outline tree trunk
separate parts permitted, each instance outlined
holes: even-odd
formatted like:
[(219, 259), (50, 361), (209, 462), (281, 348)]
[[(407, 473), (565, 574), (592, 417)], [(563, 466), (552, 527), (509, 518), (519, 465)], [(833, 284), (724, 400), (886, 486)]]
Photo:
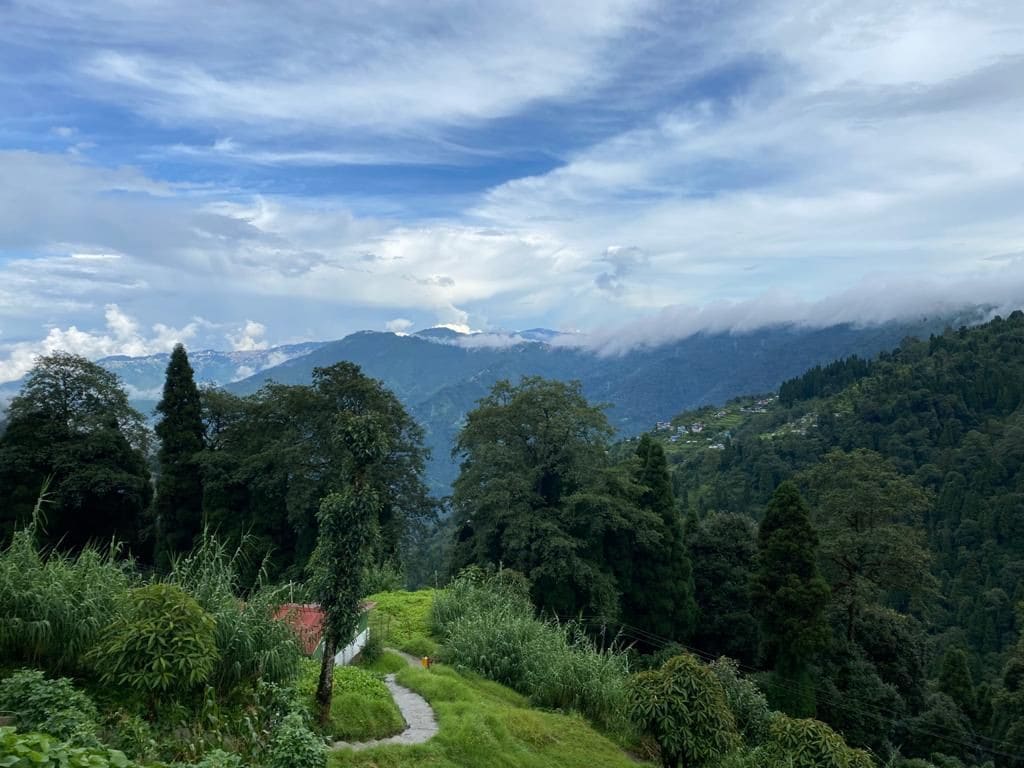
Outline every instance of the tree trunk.
[(325, 727), (329, 724), (333, 689), (333, 672), (336, 641), (331, 632), (324, 632), (324, 640), (323, 655), (316, 696), (318, 711), (318, 722)]

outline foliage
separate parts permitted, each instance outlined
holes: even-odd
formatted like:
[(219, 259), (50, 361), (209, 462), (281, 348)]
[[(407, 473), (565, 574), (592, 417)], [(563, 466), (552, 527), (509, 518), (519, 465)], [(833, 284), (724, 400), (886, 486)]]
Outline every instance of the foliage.
[(640, 633), (686, 635), (692, 627), (695, 613), (690, 568), (662, 451), (650, 441), (642, 441), (637, 454), (617, 466), (610, 461), (607, 441), (612, 431), (601, 407), (589, 405), (578, 382), (567, 383), (526, 376), (516, 385), (500, 380), (468, 416), (452, 452), (462, 460), (452, 499), (454, 534), (451, 561), (456, 570), (470, 565), (510, 568), (525, 575), (531, 586), (531, 599), (542, 611), (563, 617), (584, 612), (604, 619), (621, 618)]
[(58, 739), (80, 746), (99, 746), (97, 735), (98, 712), (90, 698), (83, 692), (75, 688), (68, 678), (47, 679), (40, 670), (18, 670), (0, 681), (0, 712), (13, 713), (15, 726), (23, 732), (34, 731), (48, 734)]
[(600, 650), (578, 625), (538, 620), (534, 615), (521, 576), (507, 571), (488, 575), (478, 570), (471, 570), (462, 574), (435, 597), (434, 625), (443, 642), (445, 660), (459, 668), (473, 671), (525, 694), (538, 706), (579, 712), (609, 731), (624, 732), (627, 727), (624, 716), (624, 691), (628, 665), (626, 655), (613, 649)]
[(818, 537), (810, 522), (808, 509), (794, 484), (786, 481), (777, 488), (759, 528), (757, 568), (752, 587), (753, 607), (761, 622), (766, 660), (776, 671), (771, 692), (773, 703), (785, 711), (806, 714), (814, 712), (814, 693), (807, 680), (808, 659), (828, 643), (828, 627), (824, 620), (824, 611), (829, 595), (829, 587), (817, 572)]
[[(251, 690), (257, 683), (286, 683), (296, 674), (301, 654), (295, 636), (286, 623), (274, 619), (274, 612), (283, 603), (290, 601), (293, 585), (270, 586), (262, 578), (253, 585), (242, 585), (241, 578), (242, 549), (230, 551), (223, 542), (204, 533), (193, 551), (175, 558), (169, 579), (190, 594), (214, 620), (217, 658), (210, 680), (220, 693), (227, 696), (245, 689)], [(238, 595), (247, 592), (243, 601)]]
[(793, 719), (783, 715), (777, 715), (772, 719), (769, 729), (769, 739), (761, 754), (772, 764), (786, 765), (792, 768), (874, 768), (874, 762), (866, 752), (848, 747), (841, 737), (820, 721), (809, 719)]
[(710, 649), (752, 666), (757, 662), (760, 639), (760, 628), (751, 606), (750, 587), (757, 548), (757, 526), (747, 515), (718, 513), (709, 515), (697, 522), (695, 515), (688, 526), (686, 541), (694, 567), (695, 591), (699, 614), (692, 642), (697, 648)]
[[(370, 536), (370, 526), (377, 498), (376, 490), (366, 485), (366, 477), (361, 463), (353, 479), (353, 487), (341, 493), (328, 496), (321, 505), (319, 542), (311, 562), (313, 572), (311, 579), (314, 594), (324, 611), (322, 664), (317, 694), (320, 723), (326, 726), (331, 708), (331, 675), (336, 647), (354, 637), (361, 612), (360, 606), (362, 566), (367, 555), (366, 549)], [(384, 450), (377, 450), (366, 457), (372, 462), (384, 455)], [(369, 440), (378, 440), (377, 435), (367, 434)], [(375, 449), (367, 445), (367, 452)], [(375, 430), (371, 423), (367, 429)]]
[(757, 746), (766, 740), (772, 714), (766, 697), (753, 681), (741, 674), (737, 662), (724, 656), (707, 665), (721, 685), (738, 731), (748, 745)]
[(57, 351), (39, 358), (27, 377), (20, 393), (10, 402), (7, 426), (0, 438), (0, 540), (5, 540), (17, 526), (29, 524), (39, 489), (51, 478), (45, 524), (37, 531), (48, 543), (78, 550), (89, 542), (116, 539), (134, 547), (140, 542), (142, 516), (153, 496), (146, 456), (148, 433), (142, 416), (132, 408), (116, 376), (82, 357)]
[(173, 349), (167, 367), (162, 399), (155, 408), (161, 417), (154, 430), (160, 442), (158, 457), (160, 472), (157, 483), (155, 505), (157, 537), (155, 561), (164, 565), (170, 562), (174, 553), (188, 551), (201, 532), (203, 492), (198, 457), (204, 446), (204, 428), (201, 416), (200, 396), (184, 345), (178, 343)]
[(302, 577), (317, 541), (319, 503), (331, 493), (342, 492), (348, 483), (349, 444), (339, 432), (339, 413), (373, 413), (387, 441), (387, 457), (371, 467), (369, 481), (381, 494), (376, 508), (371, 562), (382, 564), (400, 559), (408, 534), (418, 521), (433, 519), (435, 509), (421, 478), (426, 457), (422, 429), (411, 419), (396, 397), (349, 362), (315, 369), (310, 386), (269, 384), (248, 397), (238, 397), (216, 389), (201, 392), (207, 449), (201, 455), (205, 513), (211, 526), (233, 543), (250, 536), (259, 551), (269, 553), (265, 566), (271, 579)]
[(396, 681), (423, 696), (435, 711), (440, 731), (430, 741), (416, 747), (390, 746), (363, 751), (340, 750), (330, 753), (331, 767), (351, 766), (362, 768), (476, 768), (498, 764), (506, 768), (628, 768), (636, 763), (614, 743), (596, 732), (582, 717), (531, 709), (523, 697), (495, 683), (440, 665), (430, 670), (407, 668), (398, 674)]
[(153, 703), (161, 693), (185, 693), (206, 681), (214, 670), (217, 660), (215, 622), (194, 599), (177, 586), (166, 584), (152, 584), (129, 591), (123, 605), (90, 653), (90, 657), (101, 680), (109, 684), (124, 686), (149, 696)]
[(936, 583), (930, 572), (930, 555), (926, 546), (923, 519), (932, 502), (931, 495), (900, 474), (880, 454), (862, 449), (849, 453), (837, 450), (826, 455), (820, 463), (802, 475), (821, 543), (820, 552), (824, 575), (829, 582), (833, 605), (839, 612), (847, 641), (853, 641), (858, 618), (867, 605), (911, 603), (919, 614), (930, 599)]
[(661, 669), (638, 673), (631, 679), (628, 688), (628, 703), (630, 716), (640, 731), (654, 739), (658, 746), (662, 765), (668, 768), (713, 765), (723, 756), (737, 747), (739, 742), (735, 729), (735, 724), (723, 687), (712, 671), (687, 653), (670, 659)]
[(322, 740), (309, 730), (300, 714), (295, 712), (287, 715), (274, 731), (266, 768), (324, 768), (327, 756), (325, 746)]
[(37, 733), (19, 733), (16, 729), (9, 727), (0, 727), (0, 767), (9, 768), (135, 768), (135, 763), (131, 762), (121, 751), (100, 747), (72, 746), (49, 735)]
[(75, 556), (54, 552), (44, 556), (34, 542), (35, 527), (16, 532), (8, 547), (0, 552), (0, 657), (10, 664), (28, 664), (41, 667), (52, 673), (83, 673), (86, 667), (84, 658), (116, 610), (119, 599), (133, 582), (127, 568), (114, 560), (115, 550), (103, 552), (88, 546)]
[(651, 634), (661, 637), (678, 638), (690, 637), (696, 621), (697, 607), (694, 597), (694, 581), (689, 553), (684, 545), (682, 520), (676, 506), (664, 452), (660, 444), (645, 435), (638, 442), (633, 470), (633, 481), (642, 489), (637, 502), (640, 509), (652, 516), (647, 526), (636, 525), (629, 534), (611, 542), (617, 551), (609, 551), (606, 556), (615, 571), (617, 584), (621, 592), (621, 619), (629, 626), (640, 630), (641, 637)]

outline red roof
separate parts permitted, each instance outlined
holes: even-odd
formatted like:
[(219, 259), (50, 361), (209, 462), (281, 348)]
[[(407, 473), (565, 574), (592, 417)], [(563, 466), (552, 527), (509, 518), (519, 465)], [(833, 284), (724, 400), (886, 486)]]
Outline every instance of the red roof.
[(287, 603), (280, 606), (274, 614), (274, 618), (286, 621), (296, 633), (304, 651), (308, 656), (315, 652), (321, 640), (323, 629), (324, 613), (318, 604), (303, 604)]
[[(274, 618), (284, 621), (289, 624), (296, 633), (304, 652), (308, 655), (312, 655), (320, 644), (322, 637), (325, 614), (319, 604), (306, 604), (284, 603), (275, 611)], [(365, 601), (360, 606), (363, 612), (371, 610), (377, 605), (373, 602)]]

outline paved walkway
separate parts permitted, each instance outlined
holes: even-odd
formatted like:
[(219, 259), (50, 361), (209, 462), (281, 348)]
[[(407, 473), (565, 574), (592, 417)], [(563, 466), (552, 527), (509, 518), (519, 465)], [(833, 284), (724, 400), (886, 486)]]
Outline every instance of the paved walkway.
[[(438, 727), (434, 713), (427, 701), (414, 692), (396, 683), (394, 674), (390, 674), (385, 677), (385, 682), (408, 727), (401, 733), (387, 738), (361, 742), (350, 742), (340, 741), (332, 743), (332, 749), (345, 749), (362, 750), (378, 746), (419, 744), (428, 741), (437, 733)], [(385, 649), (403, 657), (410, 666), (419, 666), (420, 662), (417, 658), (393, 649)]]

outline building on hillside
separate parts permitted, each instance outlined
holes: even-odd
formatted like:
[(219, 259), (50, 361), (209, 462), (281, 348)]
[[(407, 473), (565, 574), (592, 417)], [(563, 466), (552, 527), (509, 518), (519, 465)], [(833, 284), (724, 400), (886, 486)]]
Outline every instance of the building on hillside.
[[(306, 655), (319, 658), (323, 652), (323, 625), (325, 614), (319, 604), (306, 604), (284, 603), (275, 611), (274, 618), (286, 622), (295, 632), (299, 640), (300, 646)], [(345, 646), (337, 650), (335, 657), (335, 665), (348, 665), (364, 649), (369, 636), (369, 614), (376, 604), (367, 600), (361, 604), (360, 618), (354, 635)]]

